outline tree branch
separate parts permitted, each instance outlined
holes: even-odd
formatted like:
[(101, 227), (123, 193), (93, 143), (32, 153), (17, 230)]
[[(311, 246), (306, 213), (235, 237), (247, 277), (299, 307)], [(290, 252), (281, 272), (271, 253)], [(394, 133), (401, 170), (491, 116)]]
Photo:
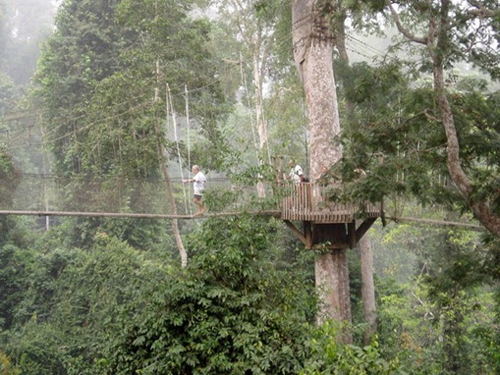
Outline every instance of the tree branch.
[(399, 31), (406, 37), (412, 41), (418, 43), (426, 45), (428, 44), (428, 37), (419, 37), (413, 34), (403, 26), (400, 19), (398, 14), (395, 10), (392, 5), (391, 0), (386, 0), (386, 4), (389, 8), (391, 12), (393, 18)]
[(500, 9), (489, 9), (484, 6), (481, 2), (473, 0), (469, 0), (469, 4), (474, 7), (476, 8), (474, 9), (468, 9), (466, 12), (467, 15), (471, 16), (471, 18), (477, 18), (475, 17), (484, 18), (492, 18), (498, 16), (500, 13)]

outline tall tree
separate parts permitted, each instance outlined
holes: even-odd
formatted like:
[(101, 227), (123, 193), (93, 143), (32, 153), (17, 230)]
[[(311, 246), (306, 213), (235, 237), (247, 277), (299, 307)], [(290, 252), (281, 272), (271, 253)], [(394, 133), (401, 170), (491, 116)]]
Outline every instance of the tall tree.
[[(92, 0), (79, 1), (67, 1), (61, 5), (57, 22), (56, 33), (45, 49), (38, 76), (41, 85), (39, 94), (49, 126), (50, 136), (48, 140), (53, 146), (59, 165), (59, 170), (65, 172), (93, 168), (106, 172), (119, 166), (134, 168), (133, 155), (140, 150), (131, 150), (137, 142), (127, 142), (126, 136), (142, 136), (144, 142), (149, 142), (149, 146), (140, 145), (141, 154), (157, 148), (153, 137), (143, 137), (153, 134), (152, 113), (165, 118), (165, 89), (167, 82), (174, 95), (174, 108), (184, 108), (184, 98), (180, 95), (186, 85), (190, 90), (190, 106), (193, 123), (201, 124), (201, 130), (213, 148), (223, 149), (217, 129), (217, 120), (227, 111), (218, 85), (213, 82), (217, 72), (204, 45), (211, 25), (203, 19), (192, 19), (188, 15), (193, 3), (174, 1), (143, 2), (113, 1), (104, 3)], [(152, 94), (157, 86), (161, 93), (158, 112), (152, 109)], [(216, 164), (214, 156), (203, 164)], [(160, 82), (157, 78), (157, 61), (160, 65)], [(150, 163), (158, 159), (153, 157), (141, 160)], [(143, 169), (136, 172), (143, 176), (149, 173)], [(103, 133), (111, 137), (98, 137)]]
[[(490, 74), (493, 79), (498, 79), (500, 75), (499, 65), (500, 57), (496, 44), (500, 37), (499, 6), (496, 1), (467, 1), (456, 3), (450, 0), (442, 0), (428, 3), (416, 2), (401, 4), (396, 8), (391, 0), (386, 0), (386, 5), (398, 29), (407, 40), (421, 46), (433, 78), (434, 95), (436, 100), (435, 119), (440, 122), (446, 134), (447, 146), (446, 150), (448, 171), (464, 200), (477, 219), (493, 234), (500, 237), (500, 216), (490, 204), (495, 197), (478, 195), (474, 176), (477, 166), (465, 166), (462, 157), (459, 131), (457, 129), (456, 114), (450, 101), (451, 92), (447, 85), (446, 71), (455, 65), (455, 61), (466, 61), (478, 66)], [(415, 23), (405, 24), (403, 12), (415, 16), (409, 19)], [(498, 162), (494, 169), (498, 169)]]
[[(292, 30), (294, 59), (301, 78), (305, 94), (308, 117), (308, 126), (310, 141), (310, 170), (312, 175), (318, 175), (322, 165), (330, 166), (340, 160), (342, 156), (342, 146), (334, 141), (336, 136), (340, 135), (340, 124), (332, 61), (333, 49), (333, 37), (323, 8), (328, 6), (328, 2), (324, 1), (317, 2), (310, 0), (294, 0), (292, 8)], [(318, 254), (315, 260), (316, 283), (321, 297), (321, 307), (318, 317), (319, 324), (328, 319), (334, 319), (340, 322), (351, 323), (351, 310), (349, 292), (349, 275), (346, 249)], [(344, 339), (348, 343), (351, 339), (348, 334)]]
[[(256, 143), (259, 163), (270, 163), (270, 156), (268, 126), (265, 112), (264, 97), (264, 87), (269, 75), (269, 67), (275, 40), (275, 34), (276, 24), (279, 19), (279, 3), (265, 3), (260, 0), (249, 1), (245, 2), (237, 0), (219, 1), (220, 22), (224, 22), (237, 31), (235, 36), (237, 40), (241, 40), (242, 49), (239, 53), (238, 61), (241, 65), (243, 82), (245, 94), (249, 100), (248, 102), (253, 104), (252, 119), (255, 119), (252, 132), (256, 132)], [(265, 188), (260, 180), (257, 187), (259, 196), (265, 196)], [(247, 84), (245, 77), (250, 72), (252, 88)], [(238, 51), (234, 51), (236, 56)]]
[[(499, 159), (493, 156), (497, 154), (499, 130), (495, 107), (499, 94), (490, 92), (495, 86), (469, 77), (457, 77), (455, 68), (465, 61), (479, 68), (495, 80), (498, 76), (498, 51), (495, 47), (498, 36), (498, 5), (493, 2), (453, 2), (449, 1), (413, 2), (386, 1), (385, 6), (389, 17), (400, 31), (404, 41), (412, 43), (411, 53), (422, 57), (405, 63), (406, 75), (400, 69), (401, 57), (372, 71), (364, 64), (356, 65), (348, 77), (354, 84), (349, 93), (359, 112), (352, 120), (365, 136), (350, 144), (347, 153), (356, 160), (364, 160), (368, 166), (380, 150), (388, 157), (380, 167), (371, 164), (372, 170), (380, 172), (378, 179), (371, 180), (380, 191), (400, 193), (405, 190), (419, 196), (424, 203), (444, 204), (453, 209), (458, 209), (453, 203), (468, 209), (493, 233), (497, 235)], [(454, 185), (442, 183), (447, 168)], [(390, 186), (381, 181), (390, 174)], [(462, 271), (458, 265), (450, 268)]]
[(68, 0), (59, 7), (54, 34), (45, 45), (37, 74), (37, 82), (39, 86), (37, 93), (47, 124), (47, 140), (53, 149), (57, 165), (57, 171), (68, 173), (81, 170), (81, 156), (79, 155), (78, 144), (82, 139), (80, 128), (84, 126), (85, 103), (90, 103), (95, 85), (116, 72), (124, 69), (124, 62), (120, 58), (120, 50), (131, 46), (134, 42), (114, 20), (114, 11), (117, 1), (103, 2), (88, 0), (79, 2)]
[[(158, 146), (157, 137), (169, 151), (176, 144), (164, 137), (167, 133), (166, 86), (170, 87), (173, 93), (173, 105), (180, 113), (184, 107), (184, 88), (188, 87), (192, 123), (203, 140), (192, 153), (192, 161), (206, 168), (218, 168), (225, 145), (218, 129), (218, 123), (228, 110), (218, 83), (214, 78), (217, 73), (212, 57), (205, 47), (211, 24), (203, 19), (194, 19), (188, 14), (193, 8), (193, 2), (179, 1), (115, 1), (103, 2), (94, 0), (74, 1), (67, 0), (60, 7), (54, 36), (48, 41), (38, 71), (38, 93), (46, 124), (46, 138), (55, 156), (55, 171), (66, 175), (119, 176), (143, 185), (147, 178), (158, 178), (162, 175), (159, 168), (165, 155)], [(97, 209), (101, 210), (108, 205), (111, 209), (144, 210), (157, 210), (159, 205), (154, 201), (145, 202), (140, 185), (131, 188), (127, 199), (119, 199), (116, 204), (110, 199), (95, 200)], [(88, 190), (83, 184), (73, 196), (72, 204)], [(90, 230), (94, 232), (101, 221), (94, 220)], [(181, 143), (178, 147), (186, 153), (186, 147)], [(155, 101), (155, 91), (160, 93)], [(87, 239), (94, 238), (91, 232)]]
[[(361, 291), (364, 314), (364, 318), (368, 326), (365, 332), (364, 341), (366, 345), (371, 342), (373, 334), (376, 330), (376, 316), (375, 293), (373, 274), (373, 255), (369, 233), (366, 233), (359, 242), (358, 246), (360, 253), (362, 286)], [(334, 45), (337, 51), (340, 62), (348, 67), (349, 63), (349, 57), (346, 45), (346, 22), (349, 12), (346, 2), (340, 0), (336, 0), (333, 4), (334, 9), (333, 22), (332, 27), (334, 31)], [(355, 106), (348, 98), (344, 98), (345, 105), (346, 117), (352, 117)], [(351, 11), (356, 14), (356, 8)]]

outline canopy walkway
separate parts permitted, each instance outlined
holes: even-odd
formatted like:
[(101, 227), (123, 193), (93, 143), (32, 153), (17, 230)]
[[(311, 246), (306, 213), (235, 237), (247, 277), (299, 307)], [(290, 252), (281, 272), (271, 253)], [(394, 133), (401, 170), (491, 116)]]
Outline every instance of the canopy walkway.
[[(0, 214), (21, 215), (59, 216), (124, 217), (178, 219), (192, 219), (192, 193), (190, 186), (181, 184), (180, 179), (172, 179), (170, 184), (173, 190), (175, 199), (175, 211), (168, 194), (166, 181), (161, 178), (132, 179), (121, 177), (101, 177), (85, 176), (63, 177), (55, 175), (20, 174), (9, 183), (0, 183)], [(340, 204), (331, 201), (329, 187), (310, 183), (295, 184), (285, 183), (269, 187), (265, 199), (257, 197), (255, 186), (232, 183), (224, 178), (211, 178), (207, 184), (205, 199), (210, 211), (209, 216), (227, 216), (248, 212), (272, 215), (285, 220), (307, 221), (325, 223), (344, 223), (353, 221), (356, 215), (361, 213), (366, 217), (379, 217), (381, 212), (381, 204), (358, 205)]]
[[(18, 174), (9, 181), (0, 181), (0, 213), (17, 215), (78, 216), (105, 217), (170, 218), (191, 218), (191, 206), (192, 192), (189, 185), (184, 186), (179, 178), (171, 180), (170, 184), (173, 190), (175, 203), (169, 198), (167, 182), (162, 178), (131, 178), (112, 176), (99, 177), (86, 175), (67, 177), (50, 174)], [(227, 191), (231, 186), (226, 179), (213, 179), (210, 183), (210, 190), (219, 193)], [(217, 207), (217, 212), (221, 212), (222, 208), (233, 211), (237, 208), (237, 201), (223, 207)]]
[[(166, 181), (160, 178), (136, 179), (111, 176), (104, 178), (98, 178), (91, 176), (75, 176), (68, 178), (52, 175), (18, 174), (0, 185), (0, 214), (10, 215), (65, 216), (96, 217), (123, 217), (169, 219), (191, 219), (199, 217), (191, 214), (192, 204), (192, 192), (177, 179)], [(236, 215), (244, 213), (272, 215), (283, 220), (303, 243), (308, 248), (313, 248), (318, 241), (329, 242), (331, 248), (353, 247), (365, 232), (382, 213), (381, 205), (352, 205), (333, 203), (330, 198), (330, 186), (322, 186), (312, 183), (281, 183), (269, 184), (265, 198), (257, 196), (256, 186), (233, 183), (226, 179), (209, 179), (203, 202), (210, 212), (203, 217)], [(358, 227), (355, 221), (361, 216), (363, 221)], [(303, 226), (296, 225), (293, 221), (303, 221)], [(172, 189), (174, 194), (169, 194), (168, 189)]]
[[(0, 215), (28, 215), (48, 217), (98, 217), (152, 219), (178, 219), (187, 220), (201, 218), (193, 214), (192, 191), (190, 185), (183, 185), (180, 178), (174, 178), (168, 183), (162, 177), (135, 179), (112, 176), (101, 177), (89, 176), (62, 177), (57, 175), (19, 174), (9, 179), (4, 178), (0, 183)], [(284, 221), (307, 248), (314, 248), (317, 243), (329, 243), (329, 249), (353, 247), (377, 219), (383, 215), (383, 203), (346, 204), (332, 200), (332, 190), (338, 189), (340, 185), (328, 186), (311, 183), (277, 183), (268, 185), (265, 198), (258, 197), (256, 186), (232, 182), (225, 178), (209, 178), (204, 200), (209, 211), (201, 217), (222, 217), (246, 214), (274, 216)], [(471, 223), (456, 223), (418, 218), (389, 217), (394, 220), (413, 221), (430, 224), (462, 226), (469, 229), (477, 230), (482, 228)], [(168, 185), (173, 189), (174, 202), (169, 198)]]

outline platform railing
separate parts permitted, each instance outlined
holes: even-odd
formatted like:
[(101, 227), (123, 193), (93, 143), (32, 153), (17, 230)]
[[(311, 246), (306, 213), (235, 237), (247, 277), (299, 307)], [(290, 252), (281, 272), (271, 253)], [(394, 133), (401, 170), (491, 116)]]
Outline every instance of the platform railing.
[(370, 217), (381, 217), (382, 203), (372, 204), (374, 203), (358, 204), (341, 203), (335, 200), (335, 191), (341, 188), (340, 184), (336, 184), (326, 185), (309, 182), (296, 184), (291, 182), (285, 183), (280, 184), (283, 188), (283, 197), (280, 204), (281, 218), (285, 220), (297, 220), (310, 221), (322, 223), (346, 223), (353, 222), (357, 216)]

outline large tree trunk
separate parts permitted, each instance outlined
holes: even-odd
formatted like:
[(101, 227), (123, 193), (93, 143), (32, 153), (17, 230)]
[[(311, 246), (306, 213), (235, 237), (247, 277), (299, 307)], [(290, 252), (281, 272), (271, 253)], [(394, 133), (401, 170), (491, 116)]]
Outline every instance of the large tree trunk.
[[(333, 38), (328, 26), (328, 22), (314, 6), (316, 2), (312, 0), (293, 0), (292, 11), (294, 57), (302, 82), (305, 95), (308, 120), (310, 151), (310, 175), (318, 175), (322, 165), (330, 166), (340, 160), (342, 153), (342, 148), (334, 139), (340, 132), (340, 125), (335, 82), (333, 72), (332, 54), (333, 50)], [(315, 260), (316, 282), (322, 304), (318, 318), (319, 325), (327, 319), (334, 319), (342, 323), (351, 323), (351, 317), (347, 257), (346, 250), (338, 250), (332, 253), (326, 253), (318, 255)], [(340, 340), (349, 343), (352, 339), (348, 334)]]
[(343, 333), (339, 340), (341, 342), (348, 343), (353, 342), (349, 328), (342, 325), (351, 324), (351, 317), (350, 294), (347, 249), (343, 249), (328, 253), (318, 255), (315, 260), (315, 277), (316, 285), (320, 299), (320, 307), (318, 312), (317, 321), (319, 325), (329, 319), (333, 319), (341, 324)]
[(342, 148), (340, 144), (334, 141), (334, 137), (340, 134), (340, 125), (336, 89), (334, 77), (332, 56), (333, 50), (333, 39), (327, 22), (313, 7), (314, 0), (293, 0), (293, 11), (292, 15), (293, 29), (294, 59), (302, 81), (306, 100), (309, 133), (310, 155), (310, 175), (317, 175), (320, 171), (322, 165), (330, 166), (342, 158)]

